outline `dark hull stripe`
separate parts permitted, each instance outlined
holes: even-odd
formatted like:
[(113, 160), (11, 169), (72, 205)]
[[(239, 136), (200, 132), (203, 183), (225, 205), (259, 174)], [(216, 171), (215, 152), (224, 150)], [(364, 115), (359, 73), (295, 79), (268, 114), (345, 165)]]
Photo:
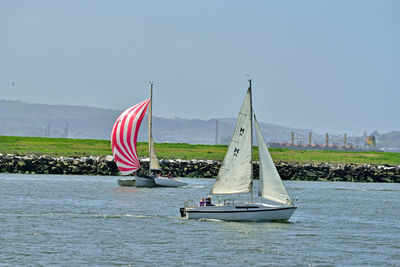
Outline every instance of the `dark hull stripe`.
[(210, 211), (212, 210), (206, 211), (192, 211), (188, 210), (185, 212), (190, 213), (238, 213), (255, 212), (264, 212), (275, 211), (291, 209), (297, 209), (297, 207), (285, 207), (283, 208), (268, 209), (258, 210), (243, 210), (233, 211), (235, 210), (229, 211)]

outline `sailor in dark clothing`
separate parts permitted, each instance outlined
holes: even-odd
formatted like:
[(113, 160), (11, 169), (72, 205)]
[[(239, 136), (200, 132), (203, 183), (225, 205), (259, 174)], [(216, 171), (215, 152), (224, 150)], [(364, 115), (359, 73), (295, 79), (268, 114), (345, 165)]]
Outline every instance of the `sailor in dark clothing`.
[(214, 206), (211, 202), (211, 195), (210, 195), (206, 198), (205, 202), (206, 206)]

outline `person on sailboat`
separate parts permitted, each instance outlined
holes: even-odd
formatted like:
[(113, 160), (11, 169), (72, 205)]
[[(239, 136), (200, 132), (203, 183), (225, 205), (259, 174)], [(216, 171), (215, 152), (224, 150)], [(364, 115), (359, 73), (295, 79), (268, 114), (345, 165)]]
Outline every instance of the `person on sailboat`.
[(199, 206), (204, 206), (205, 204), (205, 200), (203, 197), (200, 201)]
[(213, 206), (211, 199), (211, 195), (210, 195), (206, 198), (205, 202), (205, 206)]

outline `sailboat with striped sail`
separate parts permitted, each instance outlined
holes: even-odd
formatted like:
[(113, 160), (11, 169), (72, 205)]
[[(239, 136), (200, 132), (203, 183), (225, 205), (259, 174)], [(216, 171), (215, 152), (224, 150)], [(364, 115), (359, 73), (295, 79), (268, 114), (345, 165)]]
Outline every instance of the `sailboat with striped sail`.
[[(140, 167), (140, 163), (137, 152), (137, 139), (140, 126), (146, 111), (149, 106), (149, 156), (149, 175), (152, 170), (161, 170), (154, 148), (154, 144), (151, 132), (151, 111), (152, 89), (153, 85), (151, 82), (151, 89), (150, 98), (127, 109), (118, 117), (112, 129), (111, 136), (111, 144), (114, 160), (118, 168), (122, 175), (129, 175), (137, 171)], [(157, 186), (154, 182), (153, 176), (144, 174), (138, 174), (135, 180), (129, 180), (119, 179), (117, 184), (124, 185), (149, 186)]]
[(140, 126), (146, 111), (148, 108), (149, 158), (149, 167), (148, 174), (137, 174), (135, 180), (131, 179), (119, 179), (118, 184), (122, 186), (152, 187), (156, 187), (160, 186), (167, 187), (178, 187), (186, 185), (188, 184), (175, 178), (170, 178), (159, 176), (154, 176), (153, 173), (161, 173), (161, 169), (158, 158), (156, 154), (152, 132), (152, 101), (153, 83), (150, 82), (151, 86), (150, 91), (150, 98), (125, 110), (117, 119), (113, 127), (111, 134), (111, 143), (114, 159), (122, 175), (128, 175), (136, 171), (140, 168), (140, 162), (138, 158), (137, 149), (136, 145), (138, 133)]
[[(296, 210), (275, 167), (255, 116), (254, 121), (259, 150), (260, 170), (260, 180), (259, 184), (258, 195), (261, 199), (260, 203), (253, 202), (253, 114), (252, 101), (251, 80), (249, 80), (249, 87), (240, 111), (238, 117), (235, 129), (223, 162), (210, 193), (212, 195), (244, 194), (250, 193), (251, 198), (250, 202), (239, 202), (232, 200), (227, 200), (222, 203), (214, 204), (208, 202), (208, 204), (199, 206), (189, 206), (187, 201), (185, 207), (180, 210), (182, 216), (186, 216), (190, 219), (213, 219), (239, 221), (257, 221), (288, 220)], [(272, 203), (263, 203), (263, 199)]]

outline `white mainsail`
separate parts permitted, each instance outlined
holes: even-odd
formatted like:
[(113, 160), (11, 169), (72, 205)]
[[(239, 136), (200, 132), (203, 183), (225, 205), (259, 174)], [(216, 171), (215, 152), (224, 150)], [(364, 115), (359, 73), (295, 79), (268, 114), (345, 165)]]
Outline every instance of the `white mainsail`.
[(152, 98), (153, 84), (154, 83), (150, 82), (151, 86), (150, 93), (150, 100), (148, 114), (148, 124), (149, 144), (149, 172), (150, 174), (152, 170), (161, 170), (161, 168), (159, 164), (159, 161), (156, 154), (154, 146), (154, 142), (152, 134)]
[(161, 170), (161, 167), (160, 167), (158, 158), (155, 151), (154, 145), (154, 141), (152, 136), (151, 135), (150, 142), (150, 147), (151, 145), (150, 152), (150, 170)]
[(290, 198), (285, 188), (278, 172), (274, 164), (262, 134), (258, 123), (254, 115), (254, 119), (259, 152), (260, 170), (260, 178), (258, 195), (269, 200), (280, 203), (286, 203), (286, 204), (290, 202)]
[(251, 86), (248, 90), (238, 116), (237, 123), (229, 146), (223, 162), (218, 174), (215, 182), (211, 190), (210, 194), (225, 194), (246, 193), (251, 191), (252, 185), (252, 118), (251, 95)]

